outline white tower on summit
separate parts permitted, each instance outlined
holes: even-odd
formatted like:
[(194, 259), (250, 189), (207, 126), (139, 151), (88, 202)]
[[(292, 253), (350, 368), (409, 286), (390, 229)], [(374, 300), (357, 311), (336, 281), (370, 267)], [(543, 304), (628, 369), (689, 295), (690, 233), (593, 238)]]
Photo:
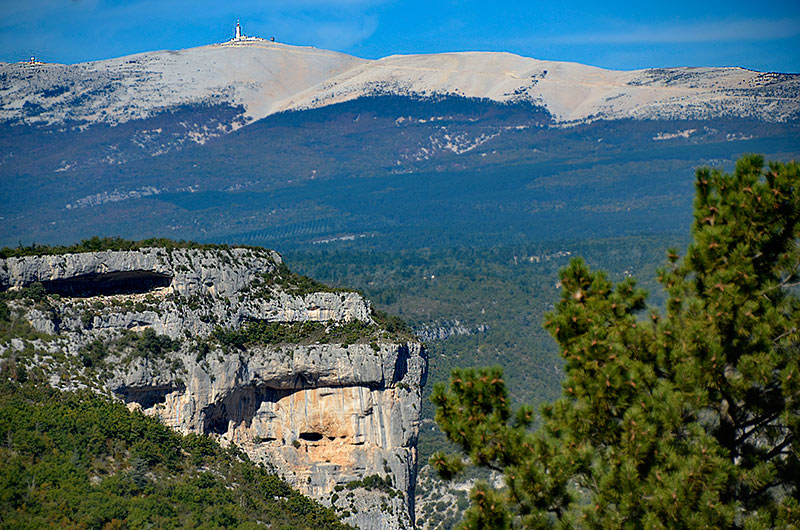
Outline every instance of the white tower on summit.
[(234, 40), (242, 40), (242, 36), (240, 23), (238, 19), (236, 24)]

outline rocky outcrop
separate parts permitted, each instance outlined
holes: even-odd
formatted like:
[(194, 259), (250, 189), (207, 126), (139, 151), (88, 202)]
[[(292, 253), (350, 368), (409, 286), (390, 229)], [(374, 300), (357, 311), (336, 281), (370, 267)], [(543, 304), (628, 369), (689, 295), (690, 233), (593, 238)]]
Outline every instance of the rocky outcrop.
[[(355, 292), (331, 290), (288, 272), (277, 253), (258, 249), (151, 249), (0, 259), (0, 287), (19, 296), (8, 304), (12, 312), (49, 337), (0, 345), (3, 357), (34, 347), (38, 366), (46, 369), (52, 384), (63, 387), (88, 386), (117, 396), (131, 407), (161, 418), (163, 422), (185, 433), (203, 433), (243, 449), (251, 459), (269, 465), (300, 490), (337, 509), (347, 521), (363, 529), (413, 528), (416, 455), (421, 389), (426, 377), (426, 356), (422, 346), (408, 335), (387, 332), (377, 324), (368, 302)], [(267, 339), (245, 334), (255, 324), (271, 326)]]
[(486, 324), (479, 324), (471, 326), (456, 319), (449, 321), (443, 321), (420, 325), (414, 328), (415, 335), (421, 340), (427, 343), (439, 340), (445, 340), (450, 337), (454, 336), (469, 335), (480, 333), (485, 333), (490, 330), (490, 326)]
[[(92, 308), (92, 328), (127, 329), (147, 327), (174, 338), (186, 335), (209, 334), (215, 326), (236, 327), (249, 320), (263, 320), (279, 322), (371, 320), (369, 303), (355, 292), (299, 292), (269, 284), (281, 273), (281, 258), (276, 252), (261, 249), (237, 248), (218, 250), (149, 248), (135, 251), (113, 251), (57, 255), (30, 256), (0, 260), (0, 289), (19, 289), (39, 281), (47, 292), (93, 303), (71, 303), (66, 309)], [(58, 331), (79, 331), (86, 325), (76, 320), (80, 315), (68, 312), (62, 316)], [(292, 275), (284, 270), (282, 281), (290, 283)], [(52, 332), (53, 328), (41, 321), (42, 331)]]

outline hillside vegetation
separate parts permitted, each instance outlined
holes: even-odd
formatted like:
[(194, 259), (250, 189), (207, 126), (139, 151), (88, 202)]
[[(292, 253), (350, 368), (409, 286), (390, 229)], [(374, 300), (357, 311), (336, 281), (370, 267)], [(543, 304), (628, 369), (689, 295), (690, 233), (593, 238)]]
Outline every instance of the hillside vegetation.
[(159, 528), (227, 528), (250, 529), (269, 527), (277, 529), (346, 529), (333, 512), (304, 497), (264, 467), (255, 464), (234, 447), (224, 449), (207, 437), (195, 435), (181, 436), (151, 417), (130, 411), (123, 405), (87, 391), (61, 392), (42, 384), (19, 381), (21, 374), (9, 373), (9, 364), (5, 364), (0, 385), (0, 429), (4, 442), (0, 448), (0, 527), (9, 529), (57, 527), (110, 529), (154, 527)]
[(0, 259), (15, 257), (68, 254), (72, 253), (114, 251), (131, 251), (146, 248), (161, 247), (169, 250), (181, 248), (222, 250), (232, 248), (225, 244), (199, 243), (192, 241), (177, 241), (165, 238), (152, 238), (136, 241), (128, 240), (118, 237), (102, 237), (94, 236), (72, 245), (51, 245), (33, 244), (25, 246), (7, 247), (0, 249)]

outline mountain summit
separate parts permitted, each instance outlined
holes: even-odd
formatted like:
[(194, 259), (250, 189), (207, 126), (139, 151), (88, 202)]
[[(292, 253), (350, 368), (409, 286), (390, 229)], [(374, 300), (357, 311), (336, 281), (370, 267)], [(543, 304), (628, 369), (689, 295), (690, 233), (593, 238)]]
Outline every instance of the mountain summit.
[(336, 52), (257, 39), (233, 39), (229, 42), (176, 51), (155, 51), (114, 59), (72, 65), (16, 63), (0, 65), (0, 119), (35, 123), (57, 123), (74, 120), (92, 122), (117, 123), (153, 115), (162, 110), (188, 104), (225, 104), (243, 107), (247, 118), (254, 120), (285, 110), (314, 108), (370, 95), (452, 95), (506, 102), (527, 101), (546, 108), (557, 122), (581, 122), (594, 119), (701, 119), (725, 116), (749, 117), (778, 122), (796, 118), (800, 112), (800, 75), (758, 72), (734, 67), (664, 68), (627, 71), (608, 70), (576, 63), (539, 60), (501, 52), (470, 52), (417, 55), (395, 55), (376, 60), (367, 60)]

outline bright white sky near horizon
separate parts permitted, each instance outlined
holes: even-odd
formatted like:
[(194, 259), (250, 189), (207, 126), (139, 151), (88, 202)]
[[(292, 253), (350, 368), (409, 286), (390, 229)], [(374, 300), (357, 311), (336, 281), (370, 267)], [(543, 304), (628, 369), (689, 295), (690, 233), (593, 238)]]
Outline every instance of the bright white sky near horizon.
[(450, 51), (505, 51), (540, 59), (572, 61), (613, 69), (684, 66), (739, 66), (763, 71), (800, 72), (800, 0), (721, 1), (674, 0), (669, 2), (580, 0), (573, 1), (371, 0), (0, 0), (0, 61), (13, 62), (35, 57), (48, 62), (76, 63), (162, 49), (181, 49), (229, 40), (238, 17), (246, 33), (298, 45), (308, 45), (373, 59), (393, 54), (435, 53)]

